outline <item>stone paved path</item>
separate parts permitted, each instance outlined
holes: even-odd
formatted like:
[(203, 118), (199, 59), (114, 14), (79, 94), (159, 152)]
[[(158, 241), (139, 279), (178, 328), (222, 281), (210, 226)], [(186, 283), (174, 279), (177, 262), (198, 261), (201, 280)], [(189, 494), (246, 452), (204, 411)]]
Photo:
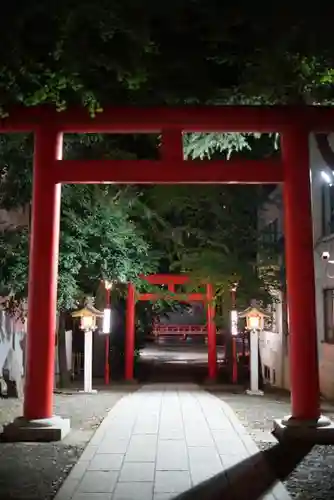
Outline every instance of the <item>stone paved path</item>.
[[(258, 448), (227, 404), (194, 385), (176, 386), (160, 385), (145, 386), (138, 391), (123, 398), (109, 413), (90, 441), (79, 461), (73, 469), (56, 496), (56, 500), (167, 500), (224, 470), (229, 474), (228, 469), (237, 463), (258, 452)], [(290, 498), (282, 484), (278, 483), (269, 494), (265, 495), (266, 500), (286, 500)]]

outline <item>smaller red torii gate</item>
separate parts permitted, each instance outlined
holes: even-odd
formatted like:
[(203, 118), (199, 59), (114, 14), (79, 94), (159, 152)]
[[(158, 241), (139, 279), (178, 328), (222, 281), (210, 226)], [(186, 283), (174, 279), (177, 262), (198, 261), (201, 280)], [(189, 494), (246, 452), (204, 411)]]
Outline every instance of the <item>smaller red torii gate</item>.
[(131, 382), (134, 378), (134, 362), (135, 340), (135, 307), (136, 301), (155, 301), (164, 298), (182, 302), (201, 302), (206, 305), (207, 322), (208, 354), (208, 379), (215, 380), (217, 376), (216, 332), (214, 299), (213, 286), (209, 283), (205, 283), (206, 293), (185, 293), (179, 294), (175, 293), (175, 289), (176, 285), (183, 285), (190, 282), (190, 278), (185, 275), (161, 274), (155, 274), (147, 276), (141, 276), (142, 279), (152, 285), (167, 285), (170, 295), (157, 292), (153, 293), (141, 293), (137, 292), (134, 285), (129, 282), (128, 287), (126, 317), (125, 359), (125, 379)]

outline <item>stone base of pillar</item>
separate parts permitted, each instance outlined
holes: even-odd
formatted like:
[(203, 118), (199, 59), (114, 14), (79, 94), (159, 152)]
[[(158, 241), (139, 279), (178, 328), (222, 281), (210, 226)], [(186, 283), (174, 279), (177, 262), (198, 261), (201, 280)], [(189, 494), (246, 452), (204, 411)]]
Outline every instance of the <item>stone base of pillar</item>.
[(0, 437), (1, 442), (46, 442), (61, 441), (70, 431), (70, 419), (64, 419), (58, 416), (54, 416), (48, 419), (27, 420), (23, 417), (19, 417), (9, 424), (5, 426)]
[(252, 396), (264, 396), (264, 392), (260, 390), (254, 390), (248, 389), (250, 390), (246, 390), (246, 394)]
[(95, 389), (90, 389), (92, 390), (79, 390), (78, 393), (81, 394), (96, 394), (99, 392)]
[(313, 445), (319, 444), (320, 445), (334, 445), (334, 424), (331, 420), (324, 416), (320, 416), (317, 420), (300, 420), (296, 419), (291, 416), (288, 416), (281, 419), (274, 420), (274, 427), (272, 433), (278, 441), (296, 440), (306, 442)]

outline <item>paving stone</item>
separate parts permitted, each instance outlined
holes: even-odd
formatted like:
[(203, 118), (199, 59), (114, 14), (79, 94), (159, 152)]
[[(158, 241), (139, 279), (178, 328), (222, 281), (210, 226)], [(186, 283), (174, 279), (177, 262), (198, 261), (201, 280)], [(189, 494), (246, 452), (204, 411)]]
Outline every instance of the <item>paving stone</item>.
[(213, 438), (211, 434), (208, 430), (202, 432), (189, 431), (187, 433), (187, 427), (185, 432), (187, 445), (190, 447), (194, 447), (203, 446), (212, 447), (214, 444)]
[(249, 455), (245, 446), (239, 435), (230, 433), (230, 432), (224, 430), (222, 431), (212, 431), (212, 433), (215, 443), (220, 454), (224, 454), (237, 455), (241, 458), (246, 457)]
[(119, 482), (149, 482), (153, 483), (154, 479), (155, 469), (155, 462), (128, 462), (123, 465), (119, 478)]
[(112, 500), (153, 500), (153, 483), (137, 482), (125, 482), (123, 483), (118, 483), (116, 487), (113, 495)]
[(222, 467), (221, 463), (216, 463), (212, 464), (205, 464), (199, 465), (201, 464), (190, 465), (190, 473), (193, 485), (196, 485), (211, 478), (217, 474), (222, 472)]
[(107, 440), (107, 437), (101, 444), (98, 448), (96, 452), (98, 454), (122, 454), (126, 453), (127, 449), (128, 449), (129, 443), (130, 440), (126, 439), (120, 439), (110, 436)]
[(133, 429), (134, 425), (134, 420), (127, 424), (125, 420), (120, 422), (112, 422), (109, 427), (106, 428), (105, 432), (103, 437), (108, 440), (113, 439), (122, 439), (129, 440), (132, 434)]
[(158, 418), (150, 420), (149, 420), (137, 423), (134, 428), (133, 433), (134, 434), (157, 434), (159, 429), (159, 422)]
[(160, 425), (159, 432), (159, 440), (171, 440), (175, 439), (176, 440), (185, 439), (184, 429), (182, 424), (178, 426), (176, 425)]
[(225, 470), (235, 466), (243, 460), (238, 455), (220, 454), (220, 458), (223, 466), (224, 471)]
[(111, 497), (110, 493), (77, 493), (70, 499), (73, 500), (109, 500), (112, 498)]
[(97, 451), (98, 447), (99, 446), (93, 445), (92, 445), (89, 443), (83, 452), (80, 458), (80, 460), (84, 460), (83, 461), (87, 460), (91, 460)]
[(115, 471), (87, 471), (84, 476), (78, 487), (77, 492), (84, 493), (111, 493), (113, 490), (116, 484), (118, 473)]
[(171, 500), (176, 496), (173, 493), (154, 493), (153, 500)]
[(70, 473), (70, 475), (71, 479), (75, 479), (79, 480), (81, 479), (88, 468), (90, 463), (90, 461), (88, 461), (80, 460), (73, 468)]
[(126, 454), (125, 461), (140, 462), (151, 462), (155, 461), (156, 457), (157, 445), (157, 436), (151, 435), (133, 435), (130, 441), (128, 449)]
[(188, 447), (188, 453), (190, 468), (193, 464), (193, 466), (203, 465), (205, 464), (221, 466), (221, 462), (220, 457), (217, 451), (216, 447)]
[(68, 477), (62, 485), (58, 492), (57, 491), (56, 500), (67, 500), (71, 499), (73, 495), (79, 484), (80, 480), (78, 479), (73, 479), (69, 477)]
[(191, 487), (191, 482), (190, 473), (187, 471), (156, 471), (154, 491), (157, 493), (180, 493), (187, 490)]
[(88, 470), (97, 471), (118, 471), (121, 469), (125, 454), (106, 454), (100, 453), (102, 454), (96, 454), (89, 464), (88, 466)]
[(158, 441), (157, 453), (156, 470), (163, 470), (167, 471), (172, 470), (187, 471), (189, 467), (188, 460), (188, 455), (187, 448), (186, 444), (184, 440), (169, 440), (165, 441)]
[[(176, 389), (172, 386), (145, 386), (134, 394), (125, 398), (110, 412), (101, 429), (91, 441), (81, 458), (64, 484), (63, 496), (55, 500), (85, 500), (89, 498), (100, 500), (167, 500), (220, 473), (226, 471), (226, 481), (236, 481), (238, 472), (234, 466), (251, 456), (259, 453), (257, 446), (229, 407), (211, 395), (192, 385)], [(280, 482), (277, 488), (266, 495), (265, 500), (286, 500), (290, 497)]]

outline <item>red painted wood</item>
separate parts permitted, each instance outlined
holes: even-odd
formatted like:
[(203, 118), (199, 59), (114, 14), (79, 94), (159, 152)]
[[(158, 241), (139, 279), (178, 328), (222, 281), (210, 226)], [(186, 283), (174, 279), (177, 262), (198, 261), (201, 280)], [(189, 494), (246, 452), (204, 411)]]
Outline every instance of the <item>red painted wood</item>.
[(184, 160), (183, 143), (183, 139), (182, 130), (163, 130), (161, 138), (160, 155), (161, 159), (168, 161), (180, 161)]
[(90, 117), (86, 108), (70, 108), (62, 112), (57, 112), (52, 106), (41, 106), (39, 107), (16, 107), (9, 109), (9, 117), (0, 121), (0, 132), (28, 132), (50, 123), (60, 131), (76, 133), (110, 132), (125, 133), (160, 133), (163, 129), (174, 130), (182, 130), (186, 132), (212, 132), (216, 131), (235, 132), (282, 132), (289, 129), (291, 125), (303, 123), (306, 129), (318, 132), (329, 132), (333, 130), (334, 114), (334, 107), (310, 106), (205, 106), (161, 107), (142, 108), (138, 107), (105, 107), (103, 113), (98, 113), (94, 119)]
[(207, 322), (208, 344), (208, 379), (215, 380), (217, 376), (217, 363), (216, 340), (216, 336), (215, 313), (215, 307), (213, 301), (214, 297), (213, 288), (211, 284), (206, 284), (207, 290)]
[(23, 414), (26, 419), (43, 419), (52, 417), (53, 413), (54, 368), (56, 319), (58, 260), (59, 230), (61, 194), (61, 185), (56, 185), (50, 180), (49, 167), (55, 159), (61, 157), (62, 151), (62, 136), (49, 127), (45, 127), (38, 132), (35, 137), (35, 151), (33, 171), (32, 224), (30, 244), (29, 274), (28, 314), (27, 337), (27, 352), (24, 406)]
[(144, 293), (140, 294), (136, 293), (136, 299), (140, 301), (146, 301), (167, 300), (172, 300), (180, 302), (204, 302), (206, 299), (206, 295), (198, 293), (182, 294), (173, 294), (173, 295), (166, 293)]
[(170, 284), (179, 285), (189, 283), (190, 278), (186, 275), (164, 274), (153, 274), (146, 276), (142, 275), (139, 277), (143, 280), (144, 280), (153, 285), (160, 285), (158, 284), (166, 285)]
[(168, 333), (175, 333), (186, 334), (184, 333), (192, 334), (207, 335), (207, 326), (197, 325), (164, 325), (160, 324), (158, 325), (154, 325), (153, 330), (153, 334), (157, 336), (162, 335)]
[(133, 284), (129, 283), (128, 286), (127, 302), (126, 317), (126, 328), (125, 351), (125, 379), (128, 381), (132, 381), (134, 377), (134, 361), (135, 339), (135, 288)]
[(76, 184), (104, 183), (113, 182), (120, 184), (236, 184), (274, 184), (283, 182), (283, 169), (280, 161), (276, 159), (250, 160), (231, 159), (227, 161), (199, 161), (191, 160), (187, 161), (167, 160), (154, 161), (150, 160), (65, 160), (56, 162), (52, 170), (56, 182)]
[(282, 145), (285, 168), (284, 201), (285, 227), (285, 247), (287, 282), (287, 292), (289, 311), (289, 322), (290, 338), (289, 351), (292, 416), (297, 419), (305, 420), (318, 418), (320, 414), (320, 400), (317, 347), (317, 332), (314, 263), (313, 236), (312, 217), (308, 134), (301, 123), (301, 128), (292, 128), (289, 133), (283, 134)]

